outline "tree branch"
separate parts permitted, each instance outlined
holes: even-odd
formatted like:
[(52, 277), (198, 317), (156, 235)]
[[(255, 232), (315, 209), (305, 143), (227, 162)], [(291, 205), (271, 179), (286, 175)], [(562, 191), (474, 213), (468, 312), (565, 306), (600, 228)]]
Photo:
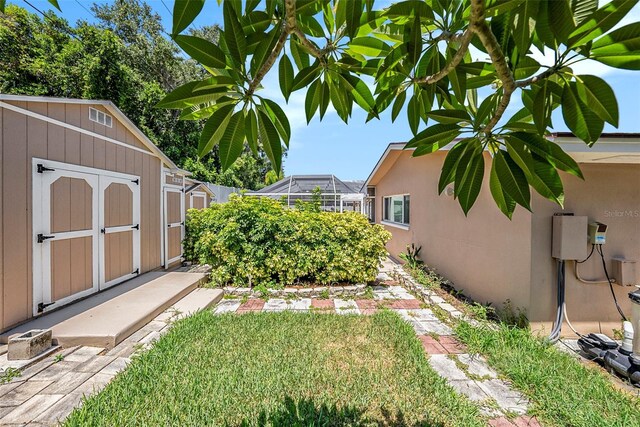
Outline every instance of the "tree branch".
[(286, 41), (290, 34), (294, 34), (298, 37), (303, 45), (312, 55), (320, 60), (324, 65), (324, 52), (316, 47), (297, 26), (296, 15), (296, 0), (285, 0), (285, 18), (282, 24), (283, 28), (277, 42), (272, 51), (251, 81), (247, 90), (247, 95), (252, 95), (259, 86), (263, 79), (273, 66), (283, 49)]
[[(432, 75), (414, 79), (414, 82), (420, 84), (432, 84), (437, 82), (446, 76), (457, 67), (467, 52), (472, 38), (473, 38), (474, 33), (468, 29), (459, 37), (461, 43), (460, 47), (449, 63), (437, 73)], [(458, 39), (458, 37), (450, 39), (453, 40)]]
[(487, 51), (496, 70), (497, 75), (502, 83), (503, 94), (493, 116), (485, 127), (484, 132), (489, 134), (501, 118), (510, 102), (511, 96), (517, 87), (517, 85), (513, 74), (507, 63), (506, 59), (498, 41), (485, 20), (485, 0), (472, 0), (471, 5), (471, 23), (469, 28), (477, 35)]
[(249, 87), (247, 91), (247, 95), (252, 95), (259, 86), (261, 82), (271, 68), (272, 68), (281, 52), (288, 37), (289, 33), (287, 30), (287, 25), (285, 24), (281, 34), (280, 35), (277, 42), (269, 56), (265, 61), (251, 81)]
[(529, 86), (529, 85), (537, 83), (538, 81), (546, 79), (554, 74), (558, 71), (555, 65), (542, 72), (525, 80), (516, 81), (516, 87), (521, 88)]
[(296, 35), (301, 42), (305, 49), (309, 51), (310, 54), (316, 58), (323, 64), (325, 63), (324, 56), (324, 52), (308, 39), (302, 30), (301, 30), (296, 26), (291, 32)]

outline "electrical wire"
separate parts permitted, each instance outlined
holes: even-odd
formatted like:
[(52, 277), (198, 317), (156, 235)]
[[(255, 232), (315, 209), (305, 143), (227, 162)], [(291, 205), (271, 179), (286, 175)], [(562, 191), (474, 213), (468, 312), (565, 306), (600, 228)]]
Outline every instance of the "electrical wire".
[(607, 279), (612, 296), (617, 310), (621, 316), (624, 321), (628, 321), (619, 304), (613, 288), (612, 281), (610, 277), (607, 269), (603, 251), (602, 244), (598, 244), (596, 250), (600, 254), (605, 275)]
[(559, 340), (564, 316), (565, 294), (565, 260), (558, 260), (557, 267), (557, 305), (556, 318), (550, 334), (548, 340), (553, 343), (557, 342)]
[(578, 336), (582, 338), (586, 337), (585, 336), (577, 331), (573, 326), (570, 321), (568, 316), (566, 306), (566, 302), (563, 307), (564, 314), (564, 318), (567, 324), (574, 333)]
[(578, 264), (581, 264), (585, 262), (590, 259), (594, 252), (595, 246), (595, 244), (592, 244), (590, 253), (589, 254), (584, 260), (580, 261), (574, 261)]

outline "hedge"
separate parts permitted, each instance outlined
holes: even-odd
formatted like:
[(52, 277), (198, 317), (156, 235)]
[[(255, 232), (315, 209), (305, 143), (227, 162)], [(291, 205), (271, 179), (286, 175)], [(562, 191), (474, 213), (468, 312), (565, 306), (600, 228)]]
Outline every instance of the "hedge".
[(359, 283), (373, 281), (377, 274), (379, 263), (387, 254), (385, 246), (391, 235), (379, 225), (371, 225), (365, 216), (354, 212), (336, 213), (320, 211), (310, 204), (302, 204), (293, 209), (287, 207), (278, 201), (266, 198), (233, 195), (229, 202), (222, 204), (215, 204), (203, 210), (190, 210), (187, 217), (187, 232), (184, 244), (187, 259), (211, 265), (213, 282), (218, 285), (257, 286), (276, 287), (303, 283), (329, 285), (343, 283)]

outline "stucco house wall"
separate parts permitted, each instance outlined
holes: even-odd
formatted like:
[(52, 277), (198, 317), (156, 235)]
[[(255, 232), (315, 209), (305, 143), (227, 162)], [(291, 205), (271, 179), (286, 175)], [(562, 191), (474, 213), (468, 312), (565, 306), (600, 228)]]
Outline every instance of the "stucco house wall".
[[(640, 261), (640, 164), (579, 162), (586, 180), (562, 173), (566, 196), (565, 210), (536, 194), (532, 195), (533, 214), (518, 206), (511, 221), (498, 210), (491, 196), (488, 183), (491, 160), (489, 154), (485, 154), (485, 177), (482, 192), (466, 218), (457, 201), (445, 191), (438, 196), (437, 185), (446, 151), (414, 158), (411, 151), (395, 149), (385, 154), (366, 184), (375, 188), (376, 222), (381, 224), (394, 235), (386, 248), (396, 260), (411, 242), (422, 247), (422, 258), (440, 274), (453, 282), (455, 287), (481, 303), (490, 302), (499, 309), (508, 298), (513, 308), (524, 309), (534, 330), (549, 331), (556, 308), (556, 261), (551, 257), (552, 217), (554, 213), (568, 212), (589, 217), (589, 222), (598, 221), (608, 224), (607, 242), (604, 246), (605, 257), (610, 275), (612, 271), (611, 258), (618, 257)], [(570, 320), (583, 332), (610, 332), (614, 328), (620, 328), (620, 317), (616, 310), (607, 284), (590, 285), (579, 282), (574, 276), (574, 263), (569, 261), (566, 268), (566, 298)], [(410, 225), (406, 230), (384, 222), (382, 218), (384, 196), (410, 194)], [(579, 267), (582, 278), (603, 279), (604, 275), (599, 255), (595, 252), (591, 259)], [(614, 285), (614, 290), (624, 311), (630, 315), (630, 305), (627, 295), (631, 288)]]

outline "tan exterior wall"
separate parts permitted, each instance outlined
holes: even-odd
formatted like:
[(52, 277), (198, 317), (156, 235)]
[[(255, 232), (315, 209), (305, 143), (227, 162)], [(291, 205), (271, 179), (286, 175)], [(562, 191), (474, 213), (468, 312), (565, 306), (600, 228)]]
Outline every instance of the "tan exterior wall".
[[(589, 218), (589, 222), (598, 221), (608, 225), (607, 242), (603, 247), (608, 270), (612, 274), (611, 257), (620, 257), (640, 261), (640, 164), (599, 164), (589, 163), (580, 165), (585, 177), (584, 181), (570, 175), (563, 175), (566, 196), (565, 211)], [(538, 196), (534, 200), (533, 208), (534, 212), (531, 288), (532, 302), (529, 312), (529, 319), (548, 330), (553, 317), (555, 298), (555, 262), (550, 258), (551, 244), (551, 217), (554, 213), (563, 211), (556, 205)], [(574, 277), (574, 262), (568, 262), (566, 277), (566, 304), (570, 320), (580, 332), (603, 332), (610, 333), (612, 328), (620, 329), (620, 320), (607, 284), (583, 284)], [(579, 267), (581, 277), (585, 279), (604, 279), (604, 274), (600, 257), (595, 251), (591, 259)], [(625, 314), (630, 317), (631, 307), (627, 294), (635, 288), (614, 285), (614, 290)]]
[[(411, 243), (422, 246), (423, 259), (467, 294), (479, 302), (492, 302), (494, 307), (501, 308), (504, 301), (510, 299), (513, 307), (525, 309), (534, 329), (548, 334), (555, 313), (556, 263), (551, 257), (552, 217), (561, 208), (537, 195), (533, 195), (533, 215), (518, 207), (511, 222), (497, 210), (488, 187), (489, 158), (486, 156), (485, 177), (482, 193), (466, 219), (453, 196), (437, 195), (437, 184), (445, 152), (412, 158), (410, 151), (388, 156), (383, 165), (387, 173), (378, 175), (370, 183), (376, 187), (376, 222), (381, 223), (383, 197), (398, 194), (411, 194), (411, 224), (408, 231), (384, 225), (394, 235), (386, 247), (395, 259)], [(581, 164), (585, 181), (563, 174), (566, 197), (564, 211), (589, 216), (589, 222), (599, 221), (609, 225), (604, 248), (608, 269), (612, 275), (611, 258), (617, 256), (640, 261), (640, 164)], [(611, 332), (611, 328), (620, 328), (620, 321), (607, 284), (592, 285), (582, 284), (574, 277), (574, 262), (567, 262), (566, 281), (566, 299), (570, 319), (581, 332)], [(579, 267), (582, 278), (601, 279), (604, 275), (599, 255), (595, 252), (591, 260)], [(630, 315), (630, 304), (627, 295), (633, 288), (613, 286), (624, 312)], [(563, 335), (571, 335), (570, 329), (565, 325)]]
[[(32, 208), (32, 202), (31, 163), (33, 157), (141, 176), (141, 259), (142, 273), (161, 266), (161, 228), (160, 224), (161, 184), (161, 161), (155, 156), (146, 154), (15, 112), (0, 108), (0, 184), (3, 190), (0, 199), (0, 293), (2, 299), (0, 306), (0, 332), (32, 316)], [(139, 148), (144, 148), (144, 144), (114, 117), (112, 129), (89, 121), (89, 105), (57, 103), (5, 101), (11, 104), (111, 138)], [(108, 113), (101, 105), (90, 106)]]
[(445, 153), (437, 153), (412, 159), (410, 151), (401, 154), (376, 185), (376, 222), (380, 223), (383, 215), (382, 197), (398, 194), (410, 194), (410, 227), (407, 231), (391, 226), (384, 226), (394, 235), (387, 246), (391, 256), (397, 259), (399, 253), (404, 252), (407, 244), (414, 243), (422, 246), (422, 258), (431, 266), (454, 283), (456, 287), (479, 302), (491, 302), (499, 306), (507, 299), (511, 300), (514, 306), (529, 307), (529, 283), (531, 252), (531, 214), (519, 208), (511, 222), (496, 209), (488, 187), (489, 166), (485, 168), (485, 184), (474, 207), (466, 219), (457, 201), (452, 196), (438, 195), (437, 184)]

